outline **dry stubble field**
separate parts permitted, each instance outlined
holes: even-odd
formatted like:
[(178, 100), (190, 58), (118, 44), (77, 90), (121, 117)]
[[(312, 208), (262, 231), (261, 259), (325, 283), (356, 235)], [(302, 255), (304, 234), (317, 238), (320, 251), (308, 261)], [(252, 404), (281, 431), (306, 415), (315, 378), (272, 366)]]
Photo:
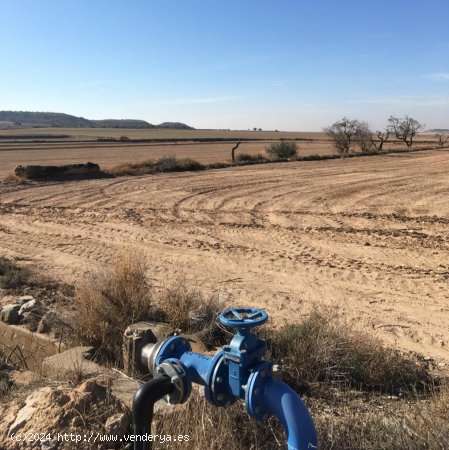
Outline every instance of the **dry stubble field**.
[(150, 275), (156, 285), (172, 280), (180, 272), (204, 289), (220, 289), (224, 301), (266, 308), (275, 324), (294, 322), (317, 305), (332, 305), (365, 332), (379, 336), (389, 344), (449, 361), (449, 231), (449, 160), (447, 151), (424, 152), (324, 161), (296, 162), (241, 167), (192, 173), (168, 174), (11, 187), (3, 185), (0, 200), (0, 253), (29, 259), (64, 280), (75, 282), (86, 271), (110, 261), (118, 249), (128, 245), (140, 250), (147, 256), (151, 268)]

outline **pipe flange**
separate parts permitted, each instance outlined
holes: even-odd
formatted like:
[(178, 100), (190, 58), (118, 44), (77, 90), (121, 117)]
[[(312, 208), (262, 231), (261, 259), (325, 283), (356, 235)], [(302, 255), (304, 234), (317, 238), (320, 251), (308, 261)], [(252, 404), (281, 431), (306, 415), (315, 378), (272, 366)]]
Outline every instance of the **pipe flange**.
[(267, 381), (272, 379), (272, 369), (273, 363), (269, 361), (264, 361), (259, 364), (256, 367), (249, 377), (248, 379), (245, 397), (245, 402), (247, 413), (257, 421), (261, 421), (268, 417), (268, 412), (265, 408), (263, 402), (264, 389)]
[(146, 345), (142, 348), (141, 355), (141, 361), (144, 366), (148, 368), (149, 372), (153, 375), (155, 371), (156, 363), (156, 358), (158, 354), (160, 349), (167, 340), (162, 340), (155, 343), (151, 343)]
[(214, 405), (220, 407), (228, 407), (236, 402), (237, 398), (233, 396), (228, 383), (228, 367), (224, 357), (223, 352), (219, 352), (213, 358), (206, 376), (207, 381), (205, 388), (205, 396), (208, 401)]
[(162, 400), (171, 405), (184, 403), (190, 395), (191, 391), (191, 382), (186, 375), (186, 370), (181, 361), (174, 359), (164, 361), (161, 365), (156, 366), (154, 374), (154, 378), (166, 377), (170, 378), (171, 382), (174, 387), (173, 392), (164, 396)]

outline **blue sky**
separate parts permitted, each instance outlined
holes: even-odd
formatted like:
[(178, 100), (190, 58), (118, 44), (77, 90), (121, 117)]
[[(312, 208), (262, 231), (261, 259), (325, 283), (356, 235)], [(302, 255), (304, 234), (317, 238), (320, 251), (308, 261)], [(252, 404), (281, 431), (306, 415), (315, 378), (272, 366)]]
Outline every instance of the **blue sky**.
[(182, 121), (198, 128), (318, 130), (345, 115), (369, 121), (373, 127), (383, 127), (391, 114), (413, 116), (432, 128), (449, 128), (449, 0), (443, 0), (187, 0), (158, 1), (146, 0), (0, 0), (0, 109), (65, 112), (93, 119), (108, 118), (140, 118), (156, 124), (165, 121)]

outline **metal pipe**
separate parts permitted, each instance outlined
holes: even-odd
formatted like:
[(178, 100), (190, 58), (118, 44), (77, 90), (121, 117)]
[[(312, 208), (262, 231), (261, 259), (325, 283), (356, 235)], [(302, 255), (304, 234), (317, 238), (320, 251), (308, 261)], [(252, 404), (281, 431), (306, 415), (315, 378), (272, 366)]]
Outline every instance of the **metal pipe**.
[(183, 363), (187, 370), (188, 375), (193, 382), (205, 386), (208, 382), (206, 376), (213, 357), (193, 352), (186, 352), (180, 356), (180, 361)]
[(135, 442), (134, 443), (134, 450), (151, 450), (152, 446), (152, 441), (148, 439), (147, 435), (151, 434), (151, 424), (153, 417), (155, 403), (166, 395), (172, 393), (173, 386), (169, 377), (159, 377), (143, 384), (136, 393), (133, 399), (133, 411), (134, 433)]
[(265, 409), (278, 418), (281, 422), (286, 432), (288, 444), (288, 450), (307, 450), (316, 449), (318, 445), (316, 430), (308, 409), (293, 389), (279, 379), (273, 378), (266, 383), (262, 401)]

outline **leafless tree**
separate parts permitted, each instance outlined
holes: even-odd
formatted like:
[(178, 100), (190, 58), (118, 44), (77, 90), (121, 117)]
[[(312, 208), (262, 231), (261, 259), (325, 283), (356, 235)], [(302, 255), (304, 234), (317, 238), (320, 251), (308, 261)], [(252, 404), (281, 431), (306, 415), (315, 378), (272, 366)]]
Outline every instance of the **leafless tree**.
[(361, 152), (369, 152), (371, 149), (373, 144), (372, 141), (372, 131), (369, 126), (368, 122), (362, 121), (355, 121), (356, 125), (355, 142), (360, 148)]
[(232, 149), (231, 152), (231, 157), (233, 164), (235, 161), (235, 151), (239, 146), (241, 142), (240, 139)]
[(411, 148), (413, 143), (413, 139), (418, 132), (424, 128), (424, 124), (422, 124), (415, 119), (406, 116), (403, 118), (399, 118), (392, 116), (387, 120), (390, 124), (388, 128), (390, 132), (394, 133), (397, 139), (402, 140), (406, 144), (409, 149)]
[(384, 143), (386, 143), (388, 140), (390, 136), (390, 132), (387, 128), (385, 131), (376, 130), (377, 137), (377, 141), (374, 139), (371, 140), (372, 144), (377, 150), (378, 151), (382, 151)]
[(356, 136), (358, 120), (351, 120), (345, 117), (344, 118), (336, 122), (328, 127), (324, 128), (324, 132), (332, 139), (335, 147), (338, 153), (343, 157), (347, 155), (351, 150), (351, 145)]
[(449, 135), (441, 134), (436, 134), (435, 137), (437, 140), (439, 147), (444, 147), (449, 141)]

